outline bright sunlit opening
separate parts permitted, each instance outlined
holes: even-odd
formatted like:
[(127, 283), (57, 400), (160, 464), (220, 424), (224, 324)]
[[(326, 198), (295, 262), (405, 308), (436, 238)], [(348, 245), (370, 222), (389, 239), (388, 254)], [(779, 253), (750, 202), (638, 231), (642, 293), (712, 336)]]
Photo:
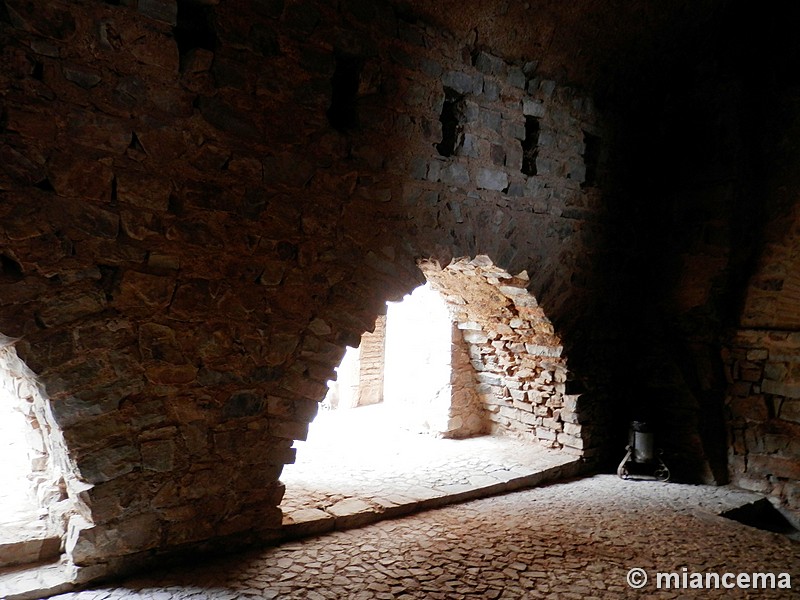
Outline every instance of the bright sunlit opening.
[(14, 522), (20, 513), (30, 509), (33, 505), (31, 494), (31, 484), (28, 478), (31, 466), (27, 450), (26, 430), (29, 426), (24, 415), (15, 407), (17, 400), (10, 391), (0, 384), (0, 523)]
[(416, 289), (401, 302), (388, 304), (385, 357), (384, 402), (398, 420), (399, 424), (410, 429), (439, 433), (446, 430), (450, 400), (452, 323), (446, 304), (441, 295), (427, 284)]

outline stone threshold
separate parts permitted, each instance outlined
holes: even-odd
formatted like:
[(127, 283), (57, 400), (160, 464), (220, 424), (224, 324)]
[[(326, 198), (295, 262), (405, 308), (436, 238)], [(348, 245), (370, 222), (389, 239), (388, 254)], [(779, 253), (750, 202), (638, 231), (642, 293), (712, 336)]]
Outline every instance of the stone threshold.
[[(50, 595), (62, 591), (66, 582), (66, 572), (60, 561), (62, 540), (60, 535), (49, 530), (45, 522), (37, 511), (27, 511), (16, 515), (14, 521), (4, 522), (0, 528), (0, 599), (4, 600), (38, 598), (44, 591)], [(32, 595), (18, 595), (30, 590)]]
[(61, 554), (61, 536), (48, 530), (44, 522), (38, 519), (10, 524), (5, 524), (0, 527), (0, 569), (44, 562), (56, 559)]
[(418, 486), (397, 494), (366, 498), (353, 497), (342, 500), (325, 509), (311, 508), (293, 510), (284, 514), (281, 541), (287, 541), (334, 531), (361, 527), (371, 523), (432, 509), (448, 505), (534, 487), (578, 476), (586, 470), (586, 465), (580, 458), (532, 473), (522, 474), (511, 472), (486, 478), (483, 482), (464, 484), (453, 484), (434, 487)]
[(50, 562), (14, 567), (0, 571), (0, 600), (35, 600), (74, 590), (74, 568), (63, 559)]

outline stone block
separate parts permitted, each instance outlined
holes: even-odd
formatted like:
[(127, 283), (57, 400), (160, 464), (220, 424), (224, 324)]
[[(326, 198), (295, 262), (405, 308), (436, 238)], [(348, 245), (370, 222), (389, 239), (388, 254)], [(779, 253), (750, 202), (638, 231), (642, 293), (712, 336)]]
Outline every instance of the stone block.
[(142, 465), (143, 469), (156, 472), (170, 472), (175, 468), (176, 446), (174, 440), (155, 440), (157, 441), (146, 442), (141, 444)]
[(112, 183), (114, 175), (110, 167), (102, 161), (87, 161), (81, 157), (70, 154), (57, 154), (48, 162), (47, 169), (49, 180), (59, 196), (96, 200), (106, 202), (111, 201)]
[(267, 402), (263, 394), (255, 390), (240, 390), (230, 395), (224, 404), (222, 412), (224, 418), (229, 419), (255, 416), (261, 414), (265, 409)]
[(285, 515), (283, 519), (283, 528), (290, 537), (305, 537), (309, 535), (317, 535), (328, 532), (333, 530), (335, 526), (335, 517), (321, 510), (312, 508), (292, 511)]
[(354, 498), (349, 498), (340, 501), (332, 506), (327, 508), (327, 512), (331, 514), (335, 517), (335, 529), (345, 529), (362, 526), (375, 520), (378, 514), (370, 504), (362, 500)]
[(506, 69), (506, 62), (501, 58), (483, 51), (480, 51), (474, 59), (474, 66), (482, 73), (486, 75), (502, 75)]
[(794, 457), (783, 457), (771, 455), (767, 455), (755, 454), (751, 452), (748, 457), (747, 466), (747, 470), (748, 474), (760, 474), (796, 480), (800, 479), (800, 460)]
[(768, 358), (769, 354), (768, 350), (764, 349), (754, 349), (746, 351), (747, 360), (752, 361), (762, 361)]
[(535, 356), (548, 357), (560, 357), (563, 350), (563, 346), (542, 346), (544, 345), (526, 343), (526, 349), (528, 353)]
[(767, 420), (769, 416), (766, 402), (764, 396), (750, 396), (746, 397), (735, 397), (731, 399), (730, 408), (733, 418), (742, 418), (752, 421), (763, 422)]
[(501, 191), (507, 188), (509, 184), (508, 174), (504, 171), (484, 168), (479, 168), (477, 175), (477, 184), (479, 188), (490, 190)]
[(499, 112), (485, 109), (481, 109), (479, 112), (479, 123), (484, 127), (501, 135), (501, 116)]
[(132, 139), (132, 130), (127, 121), (102, 114), (85, 111), (71, 113), (68, 117), (67, 134), (69, 138), (77, 144), (122, 155), (127, 149)]
[[(222, 131), (246, 139), (253, 140), (262, 138), (262, 129), (254, 120), (251, 114), (231, 105), (216, 97), (201, 97), (198, 102), (198, 106), (203, 117), (208, 123)], [(272, 168), (268, 169), (265, 160), (265, 170), (285, 178), (290, 177), (297, 171), (298, 166), (294, 166), (288, 161), (281, 161), (289, 171), (283, 171)], [(302, 164), (301, 160), (298, 164)]]
[(537, 118), (541, 118), (545, 116), (545, 107), (543, 102), (541, 101), (530, 98), (523, 98), (523, 114), (526, 116), (531, 116)]
[[(101, 386), (95, 389), (93, 394), (52, 395), (55, 382), (48, 385), (51, 396), (47, 409), (52, 419), (62, 428), (70, 427), (83, 420), (95, 416), (105, 414), (117, 409), (122, 398), (132, 392), (141, 385), (131, 387), (115, 385), (113, 391)], [(91, 362), (84, 367), (96, 374), (98, 369), (96, 364)]]
[(190, 364), (176, 365), (159, 362), (154, 362), (144, 366), (145, 377), (152, 383), (163, 385), (178, 385), (193, 382), (197, 377), (198, 370), (195, 366)]
[(781, 405), (778, 417), (783, 420), (796, 423), (800, 423), (800, 400), (791, 398), (787, 398)]
[(487, 334), (482, 331), (476, 330), (463, 330), (463, 338), (465, 342), (472, 344), (484, 344), (489, 342), (489, 338)]
[(143, 173), (129, 172), (117, 173), (117, 197), (120, 202), (148, 210), (157, 211), (166, 211), (169, 205), (169, 201), (172, 190), (171, 180), (152, 177)]
[(800, 383), (789, 383), (774, 381), (766, 378), (762, 383), (762, 390), (764, 393), (781, 396), (788, 398), (796, 399), (800, 398)]
[(482, 77), (478, 76), (472, 76), (466, 73), (459, 71), (447, 71), (442, 76), (442, 83), (444, 87), (449, 88), (460, 94), (479, 94), (482, 89)]
[(464, 136), (462, 145), (459, 154), (465, 156), (476, 158), (480, 156), (479, 139), (471, 133), (465, 133)]
[[(542, 427), (536, 427), (535, 431), (536, 435), (540, 440), (555, 441), (557, 436), (556, 432), (546, 428)], [(564, 435), (563, 433), (559, 435)]]
[(767, 362), (764, 366), (764, 378), (776, 381), (783, 381), (788, 375), (789, 371), (785, 363), (771, 362)]
[(498, 100), (500, 96), (500, 89), (499, 85), (495, 82), (485, 78), (483, 85), (483, 94), (486, 101), (490, 102), (494, 102)]
[(175, 26), (177, 22), (177, 4), (176, 0), (138, 0), (136, 5), (139, 12), (146, 16), (158, 21), (162, 21), (170, 25)]
[(439, 176), (440, 180), (445, 184), (464, 187), (469, 184), (469, 173), (465, 164), (454, 162), (443, 168)]
[(311, 380), (307, 376), (292, 375), (283, 378), (281, 382), (281, 388), (287, 391), (292, 392), (304, 398), (311, 400), (321, 400), (325, 395), (328, 389), (326, 384)]
[(132, 271), (126, 271), (122, 277), (118, 294), (114, 297), (113, 304), (120, 308), (138, 308), (147, 307), (152, 309), (165, 308), (171, 301), (175, 284), (173, 279), (165, 277)]
[(515, 66), (508, 69), (507, 82), (510, 86), (524, 90), (526, 86), (527, 79), (522, 69)]
[(284, 420), (270, 419), (268, 429), (270, 435), (279, 438), (304, 441), (307, 437), (308, 433), (308, 423)]
[(139, 451), (133, 446), (129, 444), (118, 446), (106, 447), (84, 456), (77, 457), (76, 465), (82, 479), (90, 483), (101, 483), (131, 472), (141, 464), (141, 457)]
[(47, 327), (54, 327), (65, 324), (90, 315), (99, 313), (104, 310), (106, 303), (105, 297), (100, 291), (88, 290), (84, 292), (74, 292), (57, 296), (57, 301), (47, 305), (39, 312), (39, 320)]
[[(557, 441), (564, 446), (580, 450), (584, 450), (584, 440), (580, 437), (569, 435), (565, 433), (559, 433), (557, 436)], [(538, 429), (537, 432), (538, 435)]]
[(319, 407), (319, 403), (311, 400), (293, 399), (288, 399), (275, 396), (267, 396), (267, 411), (269, 415), (288, 419), (301, 422), (311, 422), (317, 414)]

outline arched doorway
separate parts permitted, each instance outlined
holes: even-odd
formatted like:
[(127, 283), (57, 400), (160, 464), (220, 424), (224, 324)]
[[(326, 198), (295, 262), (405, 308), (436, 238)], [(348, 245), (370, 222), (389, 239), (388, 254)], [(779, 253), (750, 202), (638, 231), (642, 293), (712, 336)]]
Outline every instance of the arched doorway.
[[(527, 274), (511, 275), (483, 255), (472, 259), (458, 259), (443, 267), (432, 261), (418, 264), (429, 283), (410, 296), (432, 294), (439, 304), (444, 322), (426, 325), (424, 312), (437, 313), (437, 308), (408, 305), (411, 319), (395, 323), (407, 343), (392, 350), (389, 340), (394, 329), (392, 309), (387, 310), (384, 409), (404, 405), (411, 410), (404, 416), (393, 410), (385, 411), (383, 421), (371, 421), (365, 416), (377, 408), (373, 405), (344, 410), (355, 417), (348, 422), (337, 419), (335, 426), (323, 432), (315, 427), (330, 417), (326, 410), (310, 428), (309, 441), (297, 444), (298, 464), (285, 467), (282, 479), (288, 488), (283, 507), (291, 524), (294, 513), (322, 520), (395, 509), (399, 505), (444, 502), (449, 495), (505, 490), (572, 473), (584, 451), (575, 398), (565, 395), (567, 368), (560, 340), (528, 288)], [(360, 397), (357, 354), (351, 351), (344, 379), (352, 397)], [(404, 366), (389, 366), (392, 351), (410, 358)], [(394, 437), (402, 423), (411, 437)], [(312, 447), (321, 438), (321, 451), (315, 454)], [(435, 436), (464, 440), (440, 439), (434, 447)], [(396, 445), (387, 451), (385, 444), (395, 441)], [(297, 489), (306, 493), (305, 504)]]

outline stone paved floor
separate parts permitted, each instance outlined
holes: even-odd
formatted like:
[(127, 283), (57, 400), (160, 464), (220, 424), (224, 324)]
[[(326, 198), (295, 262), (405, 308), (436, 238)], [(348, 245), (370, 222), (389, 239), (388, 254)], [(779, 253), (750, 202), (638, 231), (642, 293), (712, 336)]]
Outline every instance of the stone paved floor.
[[(231, 600), (284, 598), (299, 599), (381, 599), (544, 598), (574, 600), (617, 598), (800, 598), (800, 544), (785, 537), (761, 531), (715, 515), (753, 497), (723, 488), (622, 480), (612, 475), (602, 475), (455, 505), (365, 527), (330, 534), (192, 567), (152, 574), (109, 587), (57, 596), (58, 600)], [(788, 572), (794, 590), (657, 590), (653, 581), (656, 572), (682, 571), (693, 572)], [(626, 573), (635, 566), (644, 569), (652, 579), (642, 590), (633, 590), (626, 583)]]
[(281, 506), (288, 520), (299, 511), (314, 509), (333, 513), (348, 500), (355, 500), (364, 506), (380, 510), (389, 503), (396, 504), (493, 486), (575, 462), (577, 457), (547, 449), (535, 442), (524, 442), (508, 437), (486, 436), (463, 440), (448, 440), (414, 432), (397, 427), (398, 417), (391, 406), (377, 405), (337, 411), (321, 411), (312, 423), (307, 442), (297, 442), (297, 464), (286, 466), (280, 479), (286, 484), (286, 493)]

